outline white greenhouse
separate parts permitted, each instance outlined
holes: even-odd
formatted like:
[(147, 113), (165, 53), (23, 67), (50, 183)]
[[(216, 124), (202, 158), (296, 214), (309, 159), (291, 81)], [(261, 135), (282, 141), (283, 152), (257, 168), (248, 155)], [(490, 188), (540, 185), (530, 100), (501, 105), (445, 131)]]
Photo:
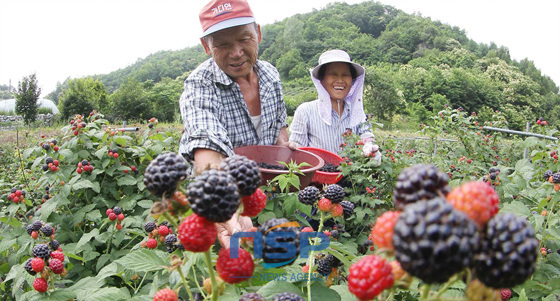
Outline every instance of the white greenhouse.
[[(14, 99), (8, 99), (6, 100), (0, 100), (0, 112), (15, 112), (15, 106), (16, 100)], [(57, 107), (53, 101), (45, 98), (39, 98), (38, 100), (39, 108), (48, 108), (52, 109), (53, 114), (59, 114), (59, 111)]]

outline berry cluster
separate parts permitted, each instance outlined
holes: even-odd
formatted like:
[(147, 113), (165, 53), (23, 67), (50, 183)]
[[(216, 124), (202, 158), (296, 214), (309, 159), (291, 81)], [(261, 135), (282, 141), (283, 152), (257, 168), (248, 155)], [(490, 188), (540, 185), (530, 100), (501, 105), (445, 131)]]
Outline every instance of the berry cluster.
[(166, 220), (159, 225), (152, 221), (147, 221), (144, 226), (145, 231), (149, 233), (148, 236), (148, 240), (141, 243), (141, 247), (146, 247), (150, 249), (156, 249), (160, 242), (166, 246), (167, 252), (171, 253), (177, 249), (184, 250), (183, 245), (181, 245), (177, 238), (168, 222)]
[(149, 119), (148, 127), (151, 129), (155, 126), (154, 125), (158, 123), (158, 120), (155, 118), (153, 117)]
[(333, 217), (340, 217), (344, 215), (344, 217), (348, 218), (352, 216), (354, 212), (355, 204), (348, 201), (342, 201), (345, 196), (344, 188), (337, 184), (330, 184), (325, 187), (322, 193), (318, 188), (311, 186), (306, 187), (298, 192), (298, 199), (302, 204), (315, 206), (313, 205), (317, 204), (318, 209), (324, 212), (330, 212)]
[(112, 209), (110, 209), (110, 208), (106, 210), (106, 213), (110, 221), (115, 221), (116, 219), (116, 228), (117, 230), (121, 230), (122, 229), (122, 225), (121, 224), (125, 217), (123, 213), (123, 212), (122, 208), (116, 206)]
[(114, 150), (109, 149), (108, 152), (108, 156), (112, 158), (117, 159), (119, 156), (118, 149), (112, 149)]
[[(27, 259), (27, 260), (24, 264), (24, 269), (32, 276), (38, 275), (39, 277), (34, 280), (33, 286), (36, 291), (43, 293), (48, 290), (48, 281), (49, 279), (58, 275), (62, 278), (66, 277), (67, 272), (63, 264), (65, 257), (59, 244), (54, 238), (54, 230), (52, 226), (44, 224), (40, 221), (36, 221), (26, 227), (27, 232), (35, 239), (40, 237), (45, 238), (42, 243), (35, 245), (32, 250), (32, 257)], [(47, 243), (47, 237), (50, 241)]]
[(79, 135), (80, 131), (84, 129), (87, 125), (86, 122), (83, 121), (84, 117), (83, 116), (78, 114), (79, 115), (75, 115), (74, 119), (72, 119), (70, 120), (71, 128), (73, 132), (74, 136), (75, 136)]
[(20, 202), (24, 203), (25, 201), (26, 192), (23, 190), (21, 190), (16, 187), (12, 187), (12, 188), (9, 195), (8, 195), (7, 199), (13, 201), (14, 203), (18, 203)]
[(89, 161), (85, 159), (83, 160), (77, 164), (77, 168), (76, 171), (79, 175), (80, 174), (84, 171), (90, 173), (94, 170), (93, 166), (88, 162)]
[(60, 170), (59, 165), (59, 160), (55, 160), (51, 157), (50, 156), (45, 158), (45, 162), (42, 167), (42, 170), (46, 172), (49, 171), (55, 172)]
[(146, 169), (144, 175), (144, 183), (149, 191), (156, 196), (159, 197), (165, 196), (170, 197), (175, 191), (180, 181), (184, 180), (187, 176), (188, 165), (186, 161), (182, 156), (175, 153), (164, 153), (159, 155), (153, 160), (149, 164)]
[[(58, 140), (54, 139), (48, 142), (43, 143), (40, 145), (44, 150), (48, 152), (51, 148), (52, 149), (56, 152), (60, 149), (59, 148), (57, 145), (57, 141)], [(41, 137), (44, 138), (44, 135)]]
[[(511, 287), (523, 283), (535, 270), (539, 242), (531, 225), (523, 218), (510, 214), (497, 215), (499, 202), (499, 197), (491, 186), (483, 182), (467, 182), (447, 193), (447, 185), (437, 192), (437, 171), (431, 166), (420, 167), (415, 165), (414, 172), (405, 170), (398, 178), (404, 183), (399, 185), (397, 201), (406, 200), (400, 203), (404, 209), (401, 213), (386, 213), (379, 218), (372, 232), (372, 238), (378, 247), (387, 248), (393, 243), (396, 258), (405, 271), (427, 283), (439, 283), (447, 281), (451, 276), (467, 267), (473, 268), (475, 277), (486, 287), (495, 288)], [(469, 294), (480, 296), (480, 288), (471, 288)], [(403, 174), (412, 179), (408, 185)], [(391, 231), (395, 231), (390, 240), (388, 238)], [(415, 200), (414, 204), (409, 204), (408, 200)], [(420, 193), (425, 197), (419, 198)]]

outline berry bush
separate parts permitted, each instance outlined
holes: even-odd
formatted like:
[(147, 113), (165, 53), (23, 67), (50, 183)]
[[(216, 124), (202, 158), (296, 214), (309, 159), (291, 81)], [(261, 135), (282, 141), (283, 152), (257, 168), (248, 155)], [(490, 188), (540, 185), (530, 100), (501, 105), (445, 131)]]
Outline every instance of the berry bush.
[[(5, 300), (374, 300), (556, 300), (560, 295), (560, 241), (558, 207), (560, 184), (554, 177), (560, 172), (556, 146), (545, 140), (512, 137), (482, 130), (476, 115), (447, 108), (434, 117), (432, 126), (421, 125), (418, 134), (429, 138), (420, 140), (380, 133), (376, 138), (383, 156), (382, 164), (362, 155), (360, 137), (348, 132), (341, 153), (344, 158), (339, 167), (345, 177), (337, 184), (300, 187), (294, 175), (301, 167), (286, 161), (289, 173), (261, 187), (257, 163), (240, 156), (229, 158), (216, 170), (209, 170), (196, 177), (189, 177), (188, 164), (177, 152), (180, 133), (166, 130), (153, 118), (138, 132), (125, 132), (111, 127), (102, 115), (75, 116), (53, 137), (28, 137), (23, 144), (0, 146), (0, 160), (5, 171), (0, 178), (0, 297)], [(216, 239), (224, 221), (243, 216), (252, 218), (254, 236), (241, 238), (239, 245), (221, 248)], [(531, 129), (543, 135), (557, 135), (542, 122)], [(508, 124), (498, 111), (489, 125), (500, 127)], [(260, 234), (277, 237), (259, 243)], [(323, 249), (318, 246), (323, 239), (329, 242)]]

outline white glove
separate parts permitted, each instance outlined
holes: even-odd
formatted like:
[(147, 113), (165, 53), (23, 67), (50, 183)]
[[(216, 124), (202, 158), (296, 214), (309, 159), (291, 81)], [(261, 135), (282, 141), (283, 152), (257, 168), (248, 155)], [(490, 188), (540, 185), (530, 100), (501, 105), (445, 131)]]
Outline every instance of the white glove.
[(378, 145), (368, 141), (364, 144), (363, 149), (363, 155), (367, 157), (368, 156), (372, 156), (374, 160), (376, 160), (377, 161), (375, 165), (378, 166), (382, 163), (381, 162), (382, 155), (379, 150), (379, 146)]

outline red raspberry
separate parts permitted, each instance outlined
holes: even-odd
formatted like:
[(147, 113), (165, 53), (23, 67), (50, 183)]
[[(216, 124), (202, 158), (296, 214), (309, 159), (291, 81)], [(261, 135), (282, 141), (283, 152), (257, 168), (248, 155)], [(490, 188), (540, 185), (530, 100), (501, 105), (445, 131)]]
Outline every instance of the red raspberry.
[(161, 225), (160, 227), (159, 225), (158, 232), (160, 236), (165, 236), (169, 234), (169, 228), (165, 225)]
[(51, 258), (49, 262), (49, 267), (52, 272), (56, 274), (60, 274), (64, 271), (64, 267), (62, 261), (59, 261), (61, 260), (55, 258)]
[(342, 205), (338, 204), (333, 204), (331, 209), (331, 213), (332, 217), (339, 217), (343, 215), (343, 209)]
[(453, 189), (447, 196), (447, 201), (453, 205), (457, 209), (463, 212), (481, 228), (498, 212), (499, 197), (495, 190), (489, 185), (483, 182), (477, 181), (469, 182)]
[(328, 212), (330, 211), (332, 207), (332, 203), (329, 199), (325, 198), (323, 198), (319, 200), (318, 205), (319, 210), (323, 211), (324, 212)]
[(240, 214), (243, 216), (256, 217), (266, 206), (266, 202), (267, 198), (265, 193), (259, 188), (251, 195), (243, 197), (241, 200), (243, 203), (243, 212)]
[(177, 301), (178, 299), (178, 297), (175, 291), (174, 291), (169, 288), (165, 288), (155, 293), (154, 297), (153, 298), (154, 301)]
[(40, 272), (44, 270), (45, 264), (43, 259), (38, 257), (36, 257), (31, 260), (31, 265), (32, 269), (36, 272)]
[(222, 248), (219, 253), (218, 258), (216, 264), (216, 269), (220, 277), (226, 282), (232, 284), (242, 282), (248, 280), (252, 276), (254, 268), (254, 263), (251, 254), (243, 249), (239, 248), (238, 258), (231, 258), (230, 253), (230, 248), (226, 249)]
[(146, 246), (151, 249), (152, 249), (156, 248), (158, 243), (156, 239), (150, 238), (152, 239), (148, 239), (147, 243), (146, 241)]
[(375, 255), (368, 255), (357, 262), (350, 267), (348, 275), (348, 290), (355, 295), (361, 300), (370, 300), (381, 294), (382, 291), (393, 286), (394, 282), (391, 265), (386, 262), (385, 259)]
[(38, 237), (38, 232), (34, 231), (32, 231), (31, 236), (33, 239), (37, 239)]
[(122, 225), (121, 224), (117, 224), (116, 227), (117, 230), (121, 230), (122, 229)]
[(48, 284), (46, 280), (42, 278), (36, 278), (33, 283), (33, 288), (37, 291), (41, 293), (43, 293), (47, 291), (48, 289)]
[(312, 232), (314, 231), (312, 227), (306, 227), (302, 229), (301, 232)]
[(215, 224), (205, 218), (193, 213), (183, 220), (178, 229), (178, 237), (186, 250), (194, 252), (205, 252), (213, 245), (217, 237), (217, 229)]
[(106, 212), (107, 217), (108, 216), (112, 213), (113, 213), (113, 210), (111, 209), (107, 209)]
[(117, 217), (117, 215), (115, 213), (111, 212), (108, 216), (111, 221), (114, 221)]
[(51, 258), (55, 258), (61, 261), (62, 262), (64, 262), (64, 257), (65, 259), (64, 253), (59, 251), (54, 251), (52, 252), (51, 253)]
[(373, 241), (376, 246), (381, 249), (383, 248), (391, 250), (395, 249), (394, 248), (392, 242), (394, 227), (401, 213), (402, 212), (396, 211), (390, 211), (384, 213), (377, 219), (375, 224), (372, 230), (371, 235)]
[(306, 265), (302, 267), (302, 272), (304, 273), (308, 273), (309, 271), (309, 265)]
[(504, 301), (508, 301), (511, 297), (512, 294), (510, 289), (508, 288), (504, 288), (506, 289), (501, 289), (501, 300)]
[(120, 221), (122, 221), (125, 217), (123, 213), (121, 213), (117, 215), (117, 219)]

